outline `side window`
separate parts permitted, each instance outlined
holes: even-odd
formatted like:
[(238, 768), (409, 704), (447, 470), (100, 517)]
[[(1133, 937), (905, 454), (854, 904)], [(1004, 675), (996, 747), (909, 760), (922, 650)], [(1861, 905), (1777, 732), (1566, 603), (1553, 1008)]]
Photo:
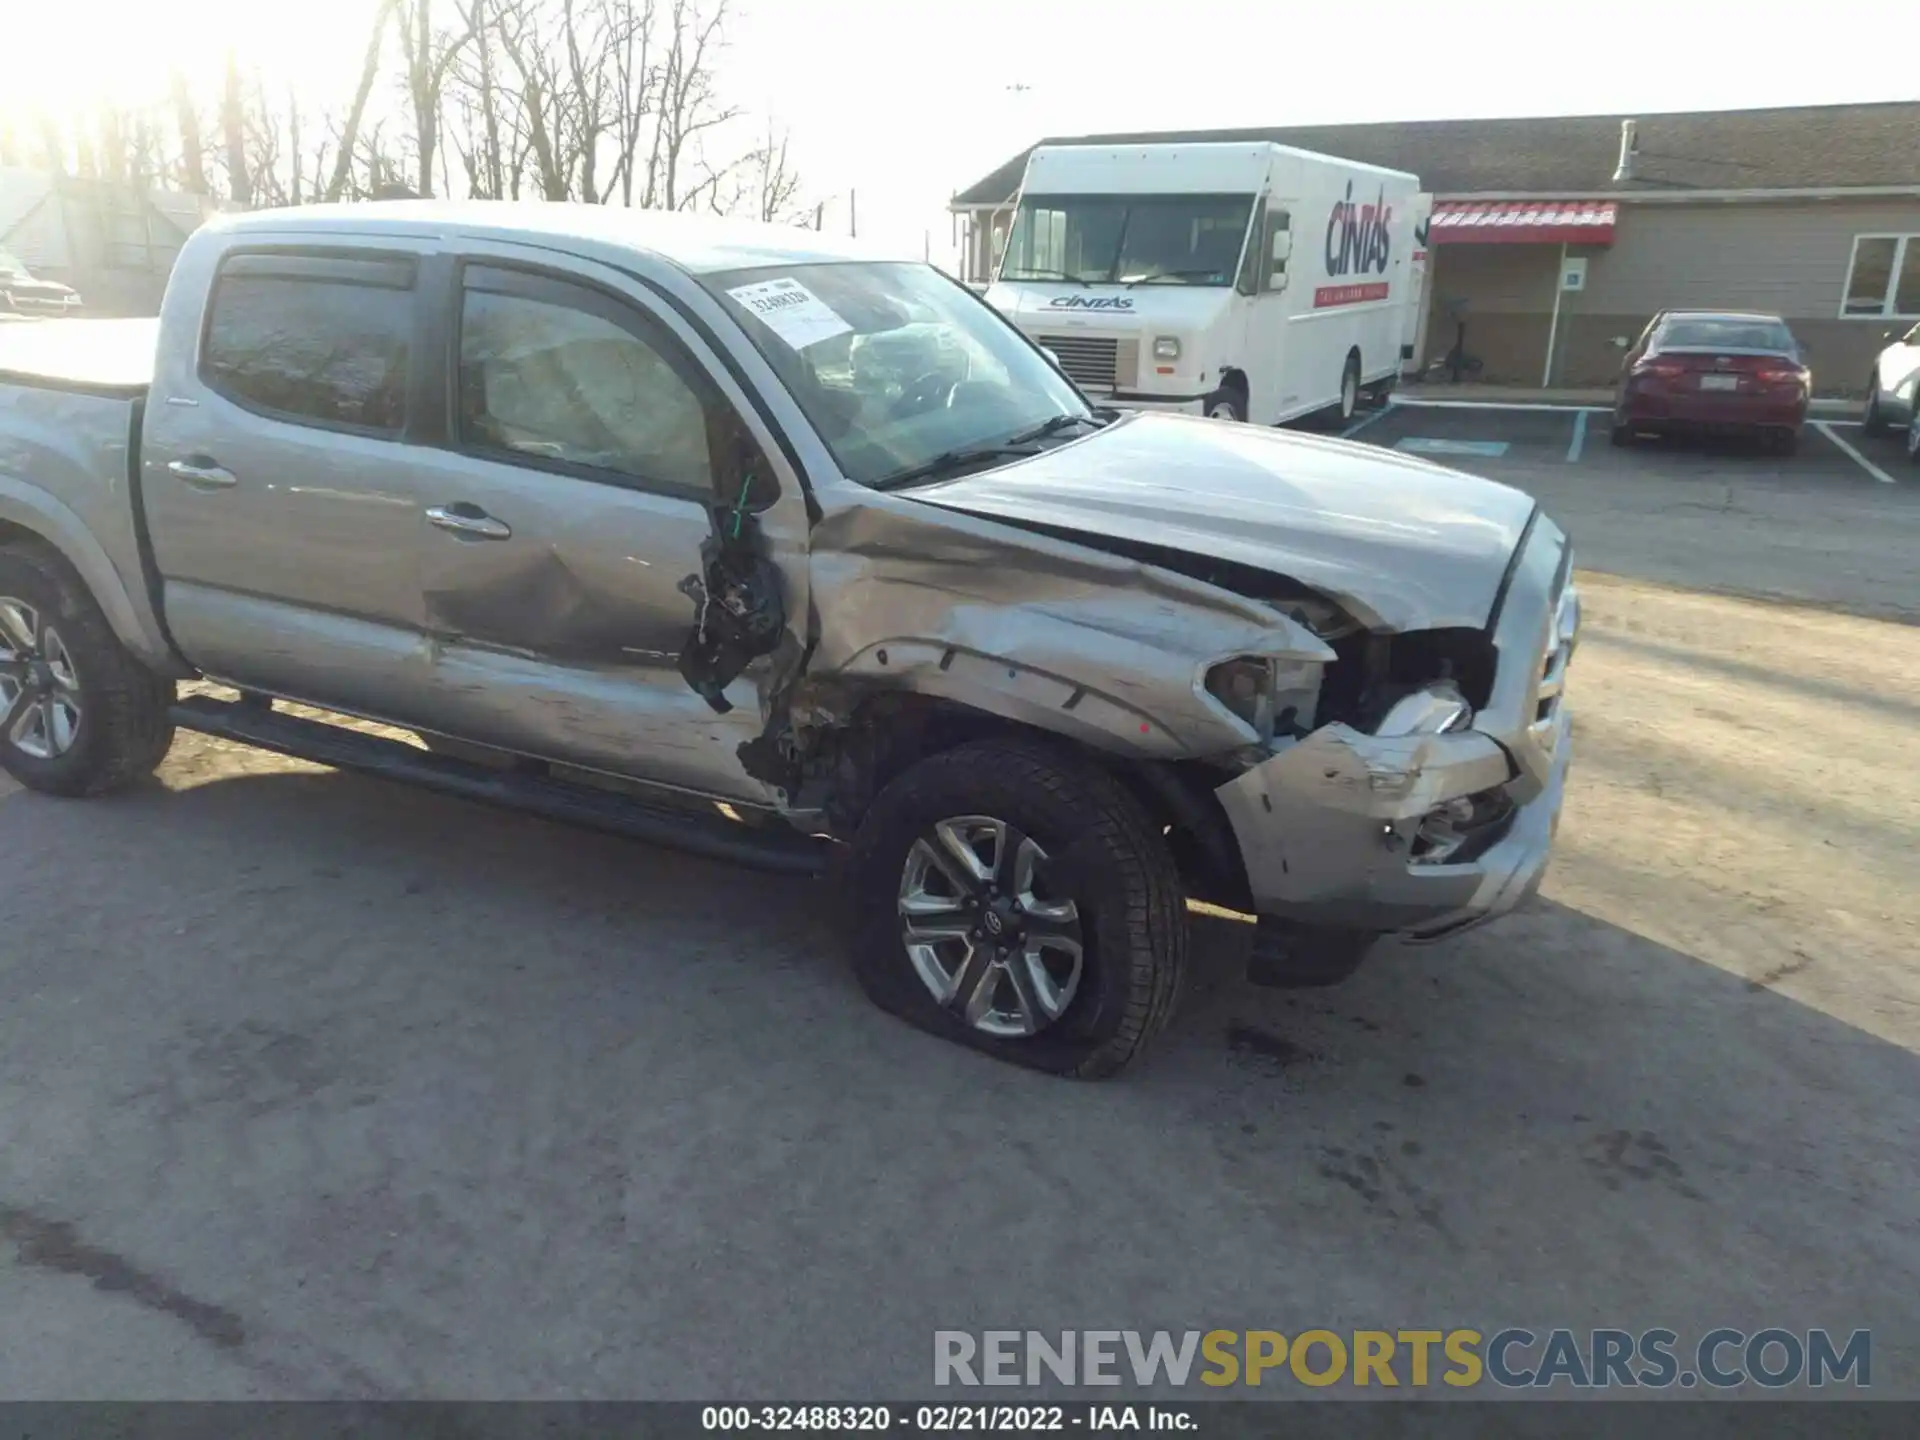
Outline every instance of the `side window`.
[(703, 500), (732, 501), (747, 487), (754, 509), (772, 501), (773, 478), (733, 411), (694, 376), (688, 362), (674, 354), (671, 341), (637, 313), (597, 294), (539, 278), (477, 268), (469, 271), (462, 304), (457, 385), (459, 439), (463, 448), (637, 483), (644, 487), (683, 491)]
[(246, 254), (229, 262), (215, 283), (203, 346), (200, 375), (212, 388), (245, 407), (297, 422), (383, 435), (398, 435), (406, 420), (413, 265), (406, 261), (332, 261)]

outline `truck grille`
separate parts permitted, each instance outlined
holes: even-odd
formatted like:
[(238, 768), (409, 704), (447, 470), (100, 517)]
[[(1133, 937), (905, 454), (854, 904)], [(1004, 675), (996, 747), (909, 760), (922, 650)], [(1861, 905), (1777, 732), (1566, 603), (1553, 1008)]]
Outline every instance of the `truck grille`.
[(1040, 335), (1035, 342), (1057, 355), (1066, 374), (1082, 387), (1110, 391), (1133, 382), (1138, 362), (1138, 341), (1110, 337), (1071, 335)]

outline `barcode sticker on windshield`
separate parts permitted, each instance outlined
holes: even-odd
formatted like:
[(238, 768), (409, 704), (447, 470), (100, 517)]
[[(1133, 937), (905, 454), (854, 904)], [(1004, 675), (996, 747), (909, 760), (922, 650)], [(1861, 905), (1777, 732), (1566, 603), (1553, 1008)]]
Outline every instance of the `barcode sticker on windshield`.
[(853, 326), (796, 279), (784, 277), (729, 289), (728, 293), (765, 323), (793, 349), (800, 350), (851, 331)]

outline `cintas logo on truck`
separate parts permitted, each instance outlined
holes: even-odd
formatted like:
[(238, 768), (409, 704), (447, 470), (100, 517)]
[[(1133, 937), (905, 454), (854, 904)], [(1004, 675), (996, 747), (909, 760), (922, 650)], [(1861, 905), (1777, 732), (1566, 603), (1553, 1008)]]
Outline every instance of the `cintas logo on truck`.
[[(1347, 182), (1344, 199), (1333, 204), (1326, 229), (1324, 257), (1328, 276), (1385, 274), (1391, 254), (1390, 225), (1394, 209), (1385, 202), (1383, 186), (1372, 203), (1355, 203), (1353, 180)], [(1386, 299), (1391, 285), (1384, 281), (1364, 281), (1317, 288), (1314, 297), (1315, 309)]]

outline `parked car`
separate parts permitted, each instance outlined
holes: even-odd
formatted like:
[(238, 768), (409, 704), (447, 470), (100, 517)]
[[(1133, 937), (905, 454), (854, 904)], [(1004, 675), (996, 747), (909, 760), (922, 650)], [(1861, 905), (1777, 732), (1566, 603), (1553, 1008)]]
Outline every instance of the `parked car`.
[[(984, 301), (931, 267), (876, 256), (810, 232), (595, 207), (417, 204), (236, 214), (196, 231), (178, 258), (158, 321), (142, 335), (56, 324), (0, 327), (0, 763), (28, 788), (75, 797), (124, 787), (159, 764), (176, 725), (781, 871), (838, 871), (848, 889), (855, 971), (875, 1001), (925, 1028), (1041, 1069), (1090, 1077), (1119, 1069), (1167, 1020), (1182, 985), (1190, 896), (1254, 916), (1253, 965), (1272, 983), (1328, 983), (1347, 974), (1380, 934), (1432, 939), (1504, 914), (1535, 890), (1547, 861), (1571, 752), (1563, 688), (1579, 622), (1567, 536), (1522, 492), (1388, 451), (1197, 418), (1102, 413)], [(421, 733), (427, 750), (274, 708), (276, 697)], [(174, 691), (193, 676), (234, 688), (237, 700)]]
[(1867, 383), (1862, 427), (1867, 434), (1882, 434), (1896, 427), (1904, 428), (1906, 453), (1910, 461), (1920, 465), (1920, 386), (1920, 324), (1902, 334), (1889, 330), (1884, 337), (1890, 342), (1879, 354)]
[(9, 252), (0, 248), (0, 312), (26, 316), (71, 317), (81, 313), (82, 303), (79, 293), (62, 283), (33, 277), (23, 262)]
[(1730, 434), (1756, 438), (1779, 454), (1794, 452), (1807, 414), (1812, 380), (1804, 348), (1778, 316), (1729, 312), (1669, 311), (1656, 315), (1624, 358), (1612, 416), (1611, 439), (1615, 445), (1629, 445), (1638, 435), (1681, 433)]

